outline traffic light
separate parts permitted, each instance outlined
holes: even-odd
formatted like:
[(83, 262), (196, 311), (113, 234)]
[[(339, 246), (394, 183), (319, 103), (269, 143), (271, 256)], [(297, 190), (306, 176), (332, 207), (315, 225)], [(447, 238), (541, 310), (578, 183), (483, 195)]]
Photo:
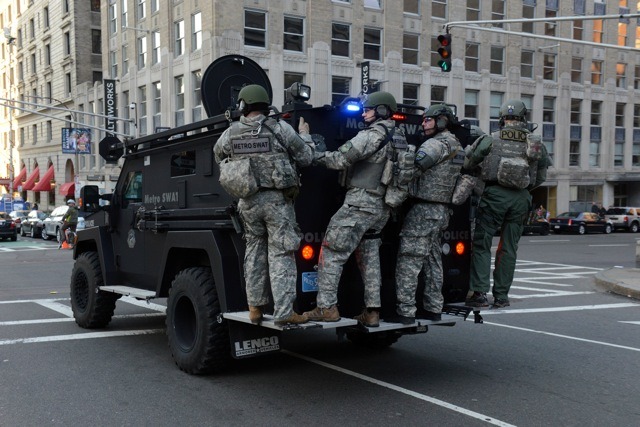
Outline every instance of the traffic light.
[(438, 61), (438, 65), (443, 72), (450, 72), (452, 67), (451, 60), (451, 34), (443, 34), (438, 36), (438, 40), (440, 44), (438, 51), (441, 59)]

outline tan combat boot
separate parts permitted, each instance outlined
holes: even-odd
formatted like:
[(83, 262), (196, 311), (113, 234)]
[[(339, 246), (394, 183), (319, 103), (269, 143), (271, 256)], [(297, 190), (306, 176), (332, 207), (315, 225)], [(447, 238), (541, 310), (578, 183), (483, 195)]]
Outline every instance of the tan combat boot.
[(328, 308), (317, 307), (310, 311), (303, 313), (307, 318), (312, 321), (335, 322), (340, 320), (340, 315), (338, 311), (337, 305), (333, 305)]
[(309, 319), (304, 315), (300, 315), (294, 312), (293, 312), (290, 316), (284, 319), (275, 320), (274, 323), (277, 326), (283, 326), (287, 324), (300, 324), (308, 322)]
[(369, 309), (364, 309), (362, 313), (353, 318), (358, 321), (365, 326), (370, 327), (379, 327), (379, 313), (377, 310)]
[(259, 324), (263, 317), (261, 307), (253, 306), (249, 306), (249, 319), (252, 324)]

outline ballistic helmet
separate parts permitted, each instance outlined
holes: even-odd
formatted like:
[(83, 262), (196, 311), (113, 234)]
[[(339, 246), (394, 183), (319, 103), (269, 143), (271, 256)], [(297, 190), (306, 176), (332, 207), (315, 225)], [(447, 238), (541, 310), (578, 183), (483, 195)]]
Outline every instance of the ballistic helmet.
[(520, 100), (507, 100), (500, 108), (499, 113), (499, 117), (501, 121), (508, 120), (516, 120), (526, 122), (527, 109), (524, 103)]
[[(436, 119), (436, 126), (437, 130), (441, 131), (448, 127), (448, 124), (452, 124), (456, 122), (456, 119), (451, 108), (445, 104), (434, 104), (427, 109), (423, 114), (423, 118), (431, 117)], [(447, 121), (437, 119), (442, 116), (447, 117)]]
[(67, 200), (66, 204), (68, 205), (72, 204), (75, 205), (76, 203), (74, 199), (71, 199)]
[[(397, 111), (397, 103), (393, 95), (387, 92), (375, 92), (367, 96), (363, 103), (363, 108), (375, 108), (378, 115), (383, 116), (388, 116), (393, 113)], [(390, 111), (381, 111), (384, 109), (379, 109), (378, 106), (382, 106)]]
[(256, 84), (252, 84), (246, 86), (241, 89), (238, 95), (238, 100), (239, 102), (243, 101), (247, 105), (255, 104), (260, 103), (269, 105), (270, 103), (269, 95), (268, 94), (264, 87)]

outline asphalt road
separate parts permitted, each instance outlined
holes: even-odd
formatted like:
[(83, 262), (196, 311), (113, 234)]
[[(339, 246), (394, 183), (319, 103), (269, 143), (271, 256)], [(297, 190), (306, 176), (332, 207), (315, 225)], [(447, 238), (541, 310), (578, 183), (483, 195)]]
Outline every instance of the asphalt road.
[(453, 327), (431, 327), (427, 334), (403, 337), (389, 349), (376, 352), (338, 341), (333, 331), (290, 332), (283, 336), (285, 352), (236, 363), (229, 373), (205, 377), (189, 376), (175, 368), (164, 335), (163, 299), (148, 305), (127, 299), (118, 302), (115, 318), (106, 330), (89, 331), (78, 328), (70, 316), (67, 285), (72, 265), (71, 251), (56, 250), (57, 244), (20, 237), (18, 242), (0, 242), (0, 426), (47, 425), (225, 425), (318, 425), (429, 425), (452, 426), (499, 425), (627, 426), (638, 425), (640, 386), (640, 302), (597, 290), (592, 276), (600, 269), (615, 266), (634, 267), (637, 235), (618, 233), (607, 235), (526, 236), (521, 241), (516, 279), (511, 292), (512, 306), (505, 310), (483, 311), (484, 323), (459, 322)]

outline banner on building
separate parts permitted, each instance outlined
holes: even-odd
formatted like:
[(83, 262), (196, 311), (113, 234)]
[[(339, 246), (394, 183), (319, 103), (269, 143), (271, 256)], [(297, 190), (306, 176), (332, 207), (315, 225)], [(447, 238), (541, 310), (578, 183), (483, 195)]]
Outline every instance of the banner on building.
[(92, 134), (91, 129), (85, 128), (62, 128), (62, 152), (70, 154), (91, 154), (91, 142)]
[(116, 81), (112, 79), (103, 79), (104, 93), (104, 109), (106, 117), (105, 120), (105, 129), (109, 132), (106, 132), (106, 136), (115, 136), (113, 132), (117, 132), (117, 127), (115, 118), (117, 109), (116, 94)]

